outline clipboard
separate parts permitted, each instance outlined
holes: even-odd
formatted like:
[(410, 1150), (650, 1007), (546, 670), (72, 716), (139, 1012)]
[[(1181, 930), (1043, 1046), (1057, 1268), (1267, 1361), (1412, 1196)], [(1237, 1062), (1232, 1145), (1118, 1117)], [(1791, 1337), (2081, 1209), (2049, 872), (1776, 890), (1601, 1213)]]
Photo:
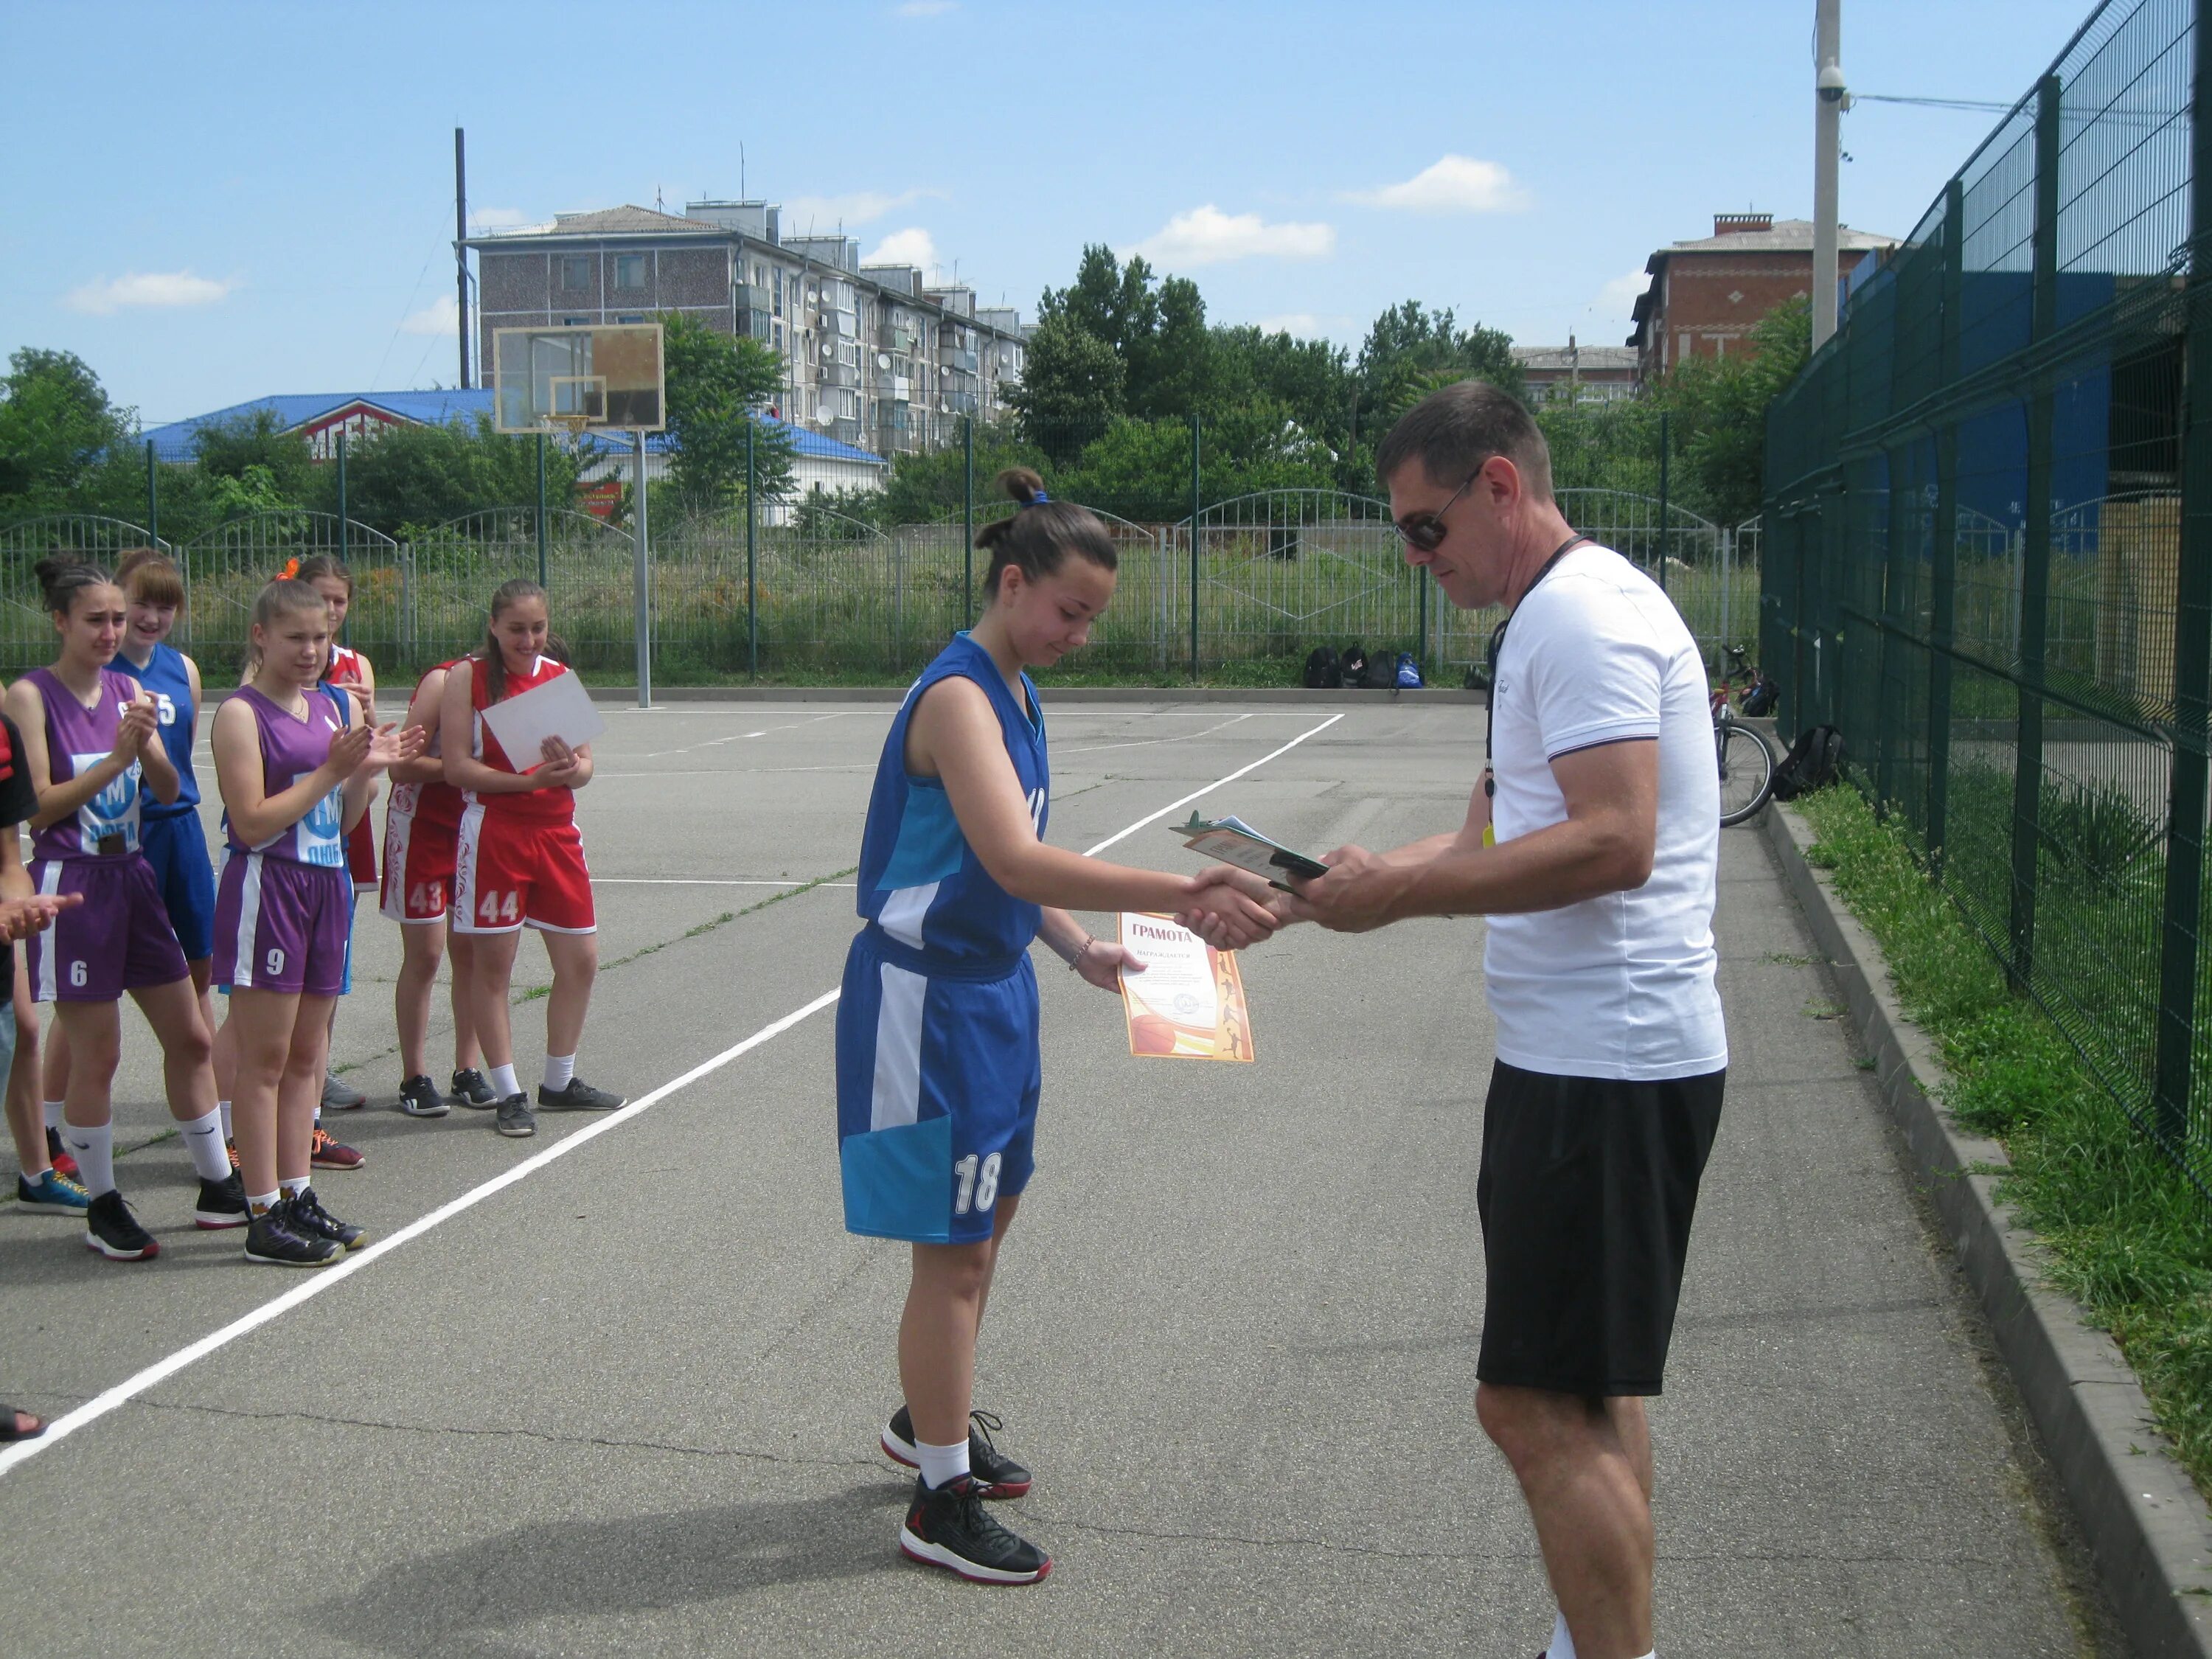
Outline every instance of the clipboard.
[(592, 702), (578, 675), (566, 672), (529, 690), (486, 707), (481, 716), (518, 772), (526, 772), (544, 763), (541, 746), (547, 737), (558, 737), (572, 748), (580, 747), (606, 730), (606, 724)]
[(1290, 890), (1282, 877), (1285, 874), (1316, 879), (1328, 873), (1328, 866), (1279, 843), (1232, 816), (1212, 821), (1204, 820), (1194, 811), (1188, 823), (1170, 829), (1190, 849), (1236, 867), (1262, 876), (1276, 887)]

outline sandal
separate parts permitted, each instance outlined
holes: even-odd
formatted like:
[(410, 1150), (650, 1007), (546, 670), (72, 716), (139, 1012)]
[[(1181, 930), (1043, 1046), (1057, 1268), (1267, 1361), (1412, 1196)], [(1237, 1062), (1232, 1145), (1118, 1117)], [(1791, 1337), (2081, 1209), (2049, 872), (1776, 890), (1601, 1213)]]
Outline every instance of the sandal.
[(42, 1435), (48, 1426), (47, 1420), (33, 1413), (0, 1404), (0, 1443), (32, 1439)]

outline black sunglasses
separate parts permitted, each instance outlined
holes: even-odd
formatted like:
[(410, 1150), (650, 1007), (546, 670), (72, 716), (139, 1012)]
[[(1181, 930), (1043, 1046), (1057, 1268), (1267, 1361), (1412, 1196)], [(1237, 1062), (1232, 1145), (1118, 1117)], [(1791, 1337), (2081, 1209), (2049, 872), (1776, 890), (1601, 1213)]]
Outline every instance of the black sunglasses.
[(1449, 532), (1443, 517), (1466, 493), (1480, 473), (1479, 469), (1471, 473), (1443, 506), (1433, 512), (1417, 512), (1395, 522), (1397, 532), (1409, 545), (1425, 553), (1436, 551)]

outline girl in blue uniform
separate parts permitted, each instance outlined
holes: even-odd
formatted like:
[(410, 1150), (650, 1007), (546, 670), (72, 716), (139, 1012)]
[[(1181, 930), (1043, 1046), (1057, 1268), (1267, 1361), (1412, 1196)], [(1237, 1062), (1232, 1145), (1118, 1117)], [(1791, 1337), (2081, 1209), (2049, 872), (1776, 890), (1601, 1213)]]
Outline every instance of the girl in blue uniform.
[(998, 479), (1021, 509), (979, 533), (991, 604), (971, 633), (958, 635), (912, 687), (886, 738), (872, 797), (859, 868), (859, 912), (866, 923), (850, 946), (837, 1016), (836, 1067), (841, 1163), (848, 1231), (912, 1243), (912, 1278), (896, 1344), (906, 1400), (881, 1437), (886, 1452), (920, 1471), (899, 1540), (905, 1554), (981, 1583), (1029, 1583), (1049, 1571), (1049, 1558), (992, 1518), (981, 1500), (1025, 1493), (1030, 1475), (969, 1425), (1002, 1426), (971, 1407), (975, 1341), (1001, 1243), (1030, 1178), (1041, 1079), (1037, 988), (1027, 949), (1039, 937), (1090, 984), (1117, 992), (1121, 971), (1142, 969), (1118, 945), (1095, 939), (1068, 910), (1177, 912), (1233, 946), (1264, 936), (1275, 924), (1267, 909), (1228, 886), (1113, 865), (1044, 844), (1050, 784), (1043, 720), (1024, 667), (1049, 665), (1081, 645), (1115, 592), (1116, 550), (1088, 510), (1049, 501), (1036, 474), (1018, 468)]

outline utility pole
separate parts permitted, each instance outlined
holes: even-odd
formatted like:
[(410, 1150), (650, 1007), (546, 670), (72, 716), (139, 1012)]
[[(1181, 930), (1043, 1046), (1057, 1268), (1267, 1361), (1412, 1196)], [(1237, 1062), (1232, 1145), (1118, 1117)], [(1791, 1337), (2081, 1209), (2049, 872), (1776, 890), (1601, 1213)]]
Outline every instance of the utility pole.
[(471, 383), (469, 343), (469, 298), (467, 276), (465, 145), (465, 131), (457, 125), (454, 134), (456, 229), (454, 244), (457, 283), (457, 319), (459, 376), (458, 384), (461, 389), (470, 389)]
[(1840, 0), (1816, 0), (1816, 83), (1811, 339), (1815, 350), (1836, 331), (1838, 309), (1839, 121), (1846, 103), (1845, 80), (1840, 66)]

